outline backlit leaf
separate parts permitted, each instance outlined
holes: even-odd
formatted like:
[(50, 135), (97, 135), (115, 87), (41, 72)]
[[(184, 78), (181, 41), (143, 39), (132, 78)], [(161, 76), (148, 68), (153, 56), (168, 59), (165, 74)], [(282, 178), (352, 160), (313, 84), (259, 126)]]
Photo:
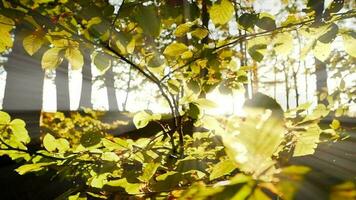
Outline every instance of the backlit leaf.
[(210, 17), (210, 18), (216, 26), (217, 25), (221, 24), (221, 25), (225, 24), (230, 21), (230, 20), (232, 17), (234, 12), (234, 8), (232, 3), (228, 0), (221, 0), (221, 2), (219, 3), (215, 2), (209, 11)]
[(11, 119), (9, 114), (5, 113), (7, 112), (0, 111), (0, 125), (5, 125), (9, 123)]
[(228, 174), (232, 172), (237, 167), (236, 163), (228, 159), (229, 160), (225, 160), (218, 162), (220, 163), (215, 164), (210, 175), (209, 179), (212, 180), (213, 180), (220, 177)]
[(72, 48), (70, 47), (66, 49), (65, 56), (68, 60), (71, 65), (70, 65), (73, 70), (76, 70), (81, 69), (84, 63), (84, 61), (83, 56), (78, 48)]
[(140, 180), (144, 182), (148, 182), (153, 176), (160, 165), (160, 163), (157, 163), (151, 162), (147, 164), (146, 165), (144, 168), (143, 173), (139, 178)]
[(56, 150), (57, 145), (56, 141), (56, 137), (55, 139), (51, 134), (46, 134), (43, 140), (43, 144), (47, 151), (51, 152), (55, 150)]
[(344, 46), (346, 52), (353, 57), (356, 57), (356, 34), (352, 32), (348, 33), (350, 34), (346, 34), (346, 33), (341, 36), (343, 36), (343, 40)]
[(325, 61), (329, 56), (331, 51), (331, 44), (329, 43), (325, 43), (318, 41), (317, 41), (313, 49), (314, 56), (321, 61)]
[(197, 28), (191, 32), (192, 36), (198, 38), (200, 40), (206, 37), (208, 34), (209, 33), (208, 30), (207, 30), (203, 28)]
[(35, 172), (43, 169), (44, 167), (55, 164), (54, 162), (50, 162), (46, 163), (42, 163), (26, 164), (21, 166), (14, 171), (18, 172), (21, 175), (25, 174), (29, 172)]
[(267, 30), (272, 30), (276, 28), (276, 24), (275, 21), (274, 16), (267, 13), (260, 13), (258, 20), (256, 22), (256, 26), (257, 26), (262, 29)]
[(55, 47), (48, 50), (43, 54), (42, 58), (41, 65), (43, 69), (54, 69), (61, 63), (62, 59), (59, 54), (59, 53), (64, 49)]
[(133, 117), (133, 121), (136, 127), (136, 128), (140, 129), (138, 128), (142, 128), (146, 126), (147, 126), (147, 125), (151, 119), (151, 115), (148, 113), (144, 111), (142, 111), (138, 113)]
[(277, 34), (273, 40), (274, 44), (274, 50), (275, 50), (277, 54), (282, 55), (287, 55), (292, 51), (293, 47), (293, 38), (291, 34), (286, 32), (285, 33), (281, 33)]
[(28, 54), (32, 56), (34, 54), (40, 49), (44, 42), (43, 37), (31, 34), (31, 35), (26, 36), (23, 41), (23, 44), (24, 48)]
[(167, 56), (174, 57), (178, 56), (183, 53), (187, 50), (188, 50), (188, 48), (185, 44), (181, 43), (173, 43), (169, 45), (165, 48), (165, 49), (163, 53), (164, 54)]
[(320, 127), (314, 124), (305, 129), (304, 131), (297, 132), (297, 140), (294, 151), (293, 156), (301, 156), (313, 154), (315, 152), (315, 148), (316, 148), (319, 141), (319, 137), (321, 132)]
[(28, 134), (28, 132), (25, 127), (25, 125), (26, 125), (24, 121), (19, 119), (13, 119), (15, 120), (11, 121), (10, 126), (13, 132), (13, 133), (18, 140), (26, 144), (30, 142), (30, 138)]

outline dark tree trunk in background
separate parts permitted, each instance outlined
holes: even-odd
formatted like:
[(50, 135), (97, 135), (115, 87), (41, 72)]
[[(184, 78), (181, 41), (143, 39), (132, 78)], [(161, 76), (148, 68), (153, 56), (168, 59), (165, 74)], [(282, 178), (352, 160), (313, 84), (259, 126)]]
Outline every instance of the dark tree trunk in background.
[(63, 60), (63, 62), (57, 67), (56, 72), (55, 82), (56, 86), (57, 94), (57, 111), (69, 111), (70, 109), (70, 100), (69, 91), (68, 62), (67, 60)]
[(316, 58), (315, 59), (315, 66), (316, 84), (316, 88), (318, 95), (318, 103), (327, 104), (327, 103), (326, 99), (322, 100), (320, 98), (320, 93), (323, 92), (328, 92), (327, 81), (327, 71), (326, 64)]
[(15, 37), (14, 44), (11, 52), (8, 56), (8, 60), (4, 63), (4, 67), (7, 73), (5, 92), (3, 102), (3, 109), (10, 114), (12, 118), (20, 118), (25, 120), (27, 129), (28, 129), (32, 137), (38, 136), (39, 132), (39, 122), (42, 106), (44, 72), (41, 67), (41, 59), (44, 49), (42, 49), (31, 57), (23, 48), (22, 41), (24, 36), (21, 31), (29, 28), (22, 25), (17, 25), (14, 33)]
[(109, 110), (110, 111), (119, 111), (116, 95), (115, 88), (115, 84), (114, 73), (111, 67), (105, 74), (104, 76), (105, 80), (105, 85), (107, 89), (108, 98)]
[(91, 101), (92, 93), (92, 80), (91, 63), (91, 59), (89, 53), (88, 54), (84, 53), (84, 63), (82, 71), (82, 85), (80, 101), (79, 105), (79, 109), (86, 108), (93, 108)]

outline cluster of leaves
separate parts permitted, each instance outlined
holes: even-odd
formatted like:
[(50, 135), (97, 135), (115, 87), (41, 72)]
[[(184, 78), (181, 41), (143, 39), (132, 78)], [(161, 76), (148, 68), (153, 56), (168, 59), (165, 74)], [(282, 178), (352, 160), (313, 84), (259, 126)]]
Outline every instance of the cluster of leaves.
[[(290, 152), (295, 156), (312, 155), (319, 141), (320, 134), (324, 131), (318, 125), (318, 121), (328, 113), (324, 105), (320, 105), (306, 116), (308, 104), (290, 111), (285, 119), (273, 117), (270, 110), (258, 109), (251, 113), (245, 118), (233, 116), (228, 119), (216, 119), (212, 116), (204, 115), (195, 123), (209, 129), (184, 136), (184, 142), (185, 156), (180, 157), (172, 153), (171, 139), (161, 131), (150, 138), (142, 138), (135, 141), (116, 137), (107, 134), (99, 135), (92, 131), (82, 132), (78, 143), (74, 140), (70, 140), (47, 133), (43, 137), (43, 149), (33, 153), (28, 152), (25, 145), (30, 141), (23, 121), (18, 119), (11, 120), (8, 114), (1, 112), (2, 131), (0, 136), (1, 140), (1, 154), (9, 156), (13, 159), (24, 159), (28, 162), (15, 170), (20, 174), (49, 170), (54, 170), (59, 177), (73, 181), (76, 186), (70, 192), (63, 194), (62, 198), (79, 199), (88, 197), (105, 198), (116, 196), (155, 197), (164, 197), (169, 196), (184, 199), (190, 198), (197, 199), (269, 199), (271, 194), (285, 198), (291, 194), (284, 193), (290, 183), (302, 180), (302, 175), (309, 171), (307, 167), (297, 166), (277, 167), (283, 153)], [(160, 120), (147, 113), (150, 117), (141, 117), (144, 113), (138, 113), (134, 118), (135, 124), (140, 128), (148, 124), (139, 119)], [(335, 134), (340, 128), (334, 121), (331, 126)], [(81, 118), (90, 123), (95, 119)], [(288, 176), (299, 177), (295, 180), (287, 178)]]
[(63, 138), (67, 140), (72, 144), (79, 144), (82, 137), (83, 133), (86, 133), (94, 135), (98, 135), (99, 138), (104, 136), (111, 130), (115, 129), (121, 125), (127, 125), (128, 122), (117, 120), (111, 123), (106, 123), (102, 122), (102, 118), (105, 113), (101, 111), (95, 111), (87, 109), (81, 112), (74, 111), (65, 113), (61, 112), (56, 112), (52, 113), (44, 112), (42, 113), (41, 122), (41, 131), (43, 135), (49, 132), (52, 136)]
[[(104, 73), (119, 61), (127, 64), (149, 81), (155, 84), (170, 110), (168, 123), (160, 114), (142, 111), (132, 118), (137, 128), (143, 128), (151, 122), (158, 123), (162, 130), (149, 138), (142, 138), (136, 141), (114, 137), (105, 132), (112, 127), (100, 122), (95, 115), (88, 116), (74, 115), (69, 119), (58, 113), (46, 117), (44, 123), (43, 150), (31, 153), (26, 148), (29, 138), (23, 122), (17, 119), (11, 121), (7, 113), (1, 113), (1, 155), (7, 155), (14, 159), (24, 158), (27, 162), (16, 170), (21, 174), (49, 170), (55, 170), (59, 176), (72, 181), (77, 186), (65, 194), (63, 198), (84, 199), (88, 197), (107, 198), (117, 195), (147, 198), (152, 197), (191, 199), (270, 199), (272, 195), (292, 199), (291, 184), (295, 188), (302, 175), (308, 172), (307, 168), (299, 166), (282, 167), (281, 159), (312, 154), (320, 141), (320, 134), (326, 133), (336, 139), (341, 126), (335, 119), (330, 129), (322, 130), (317, 123), (329, 113), (325, 105), (319, 105), (312, 111), (307, 104), (288, 112), (285, 117), (277, 114), (270, 108), (258, 109), (248, 113), (245, 118), (234, 116), (219, 119), (205, 114), (205, 108), (214, 107), (215, 103), (205, 98), (205, 94), (218, 87), (222, 93), (229, 93), (242, 88), (248, 79), (248, 72), (256, 69), (256, 64), (264, 59), (269, 49), (284, 57), (293, 51), (295, 34), (300, 34), (308, 43), (300, 53), (302, 57), (312, 51), (317, 60), (325, 61), (330, 53), (332, 43), (338, 35), (343, 37), (345, 50), (350, 56), (355, 57), (355, 39), (353, 30), (339, 28), (337, 21), (356, 16), (354, 11), (339, 13), (339, 7), (334, 5), (326, 9), (321, 9), (310, 0), (303, 15), (292, 12), (282, 21), (267, 13), (257, 13), (248, 0), (241, 3), (227, 0), (211, 1), (206, 0), (188, 1), (126, 1), (120, 6), (113, 6), (108, 1), (60, 0), (17, 0), (11, 1), (1, 0), (0, 29), (4, 36), (0, 40), (0, 53), (4, 52), (12, 47), (12, 30), (27, 32), (22, 40), (24, 49), (31, 55), (39, 54), (41, 48), (45, 48), (41, 64), (43, 69), (55, 69), (65, 58), (74, 70), (82, 68), (88, 53), (96, 67)], [(183, 125), (193, 123), (194, 127), (185, 134)], [(238, 35), (230, 33), (233, 23), (237, 24)], [(250, 58), (251, 62), (238, 62)], [(284, 112), (277, 109), (278, 114)]]

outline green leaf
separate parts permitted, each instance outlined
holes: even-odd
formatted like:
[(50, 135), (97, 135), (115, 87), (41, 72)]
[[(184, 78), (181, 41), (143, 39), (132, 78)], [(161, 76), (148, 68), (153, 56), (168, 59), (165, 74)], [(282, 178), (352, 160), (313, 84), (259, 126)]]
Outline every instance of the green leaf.
[(254, 26), (256, 22), (257, 18), (256, 14), (245, 13), (241, 15), (238, 20), (238, 24), (245, 30), (251, 31)]
[(42, 58), (41, 65), (43, 69), (54, 69), (60, 64), (62, 60), (59, 54), (60, 54), (60, 51), (64, 50), (61, 48), (56, 47), (48, 50), (43, 54)]
[(56, 150), (57, 143), (56, 142), (56, 138), (55, 138), (50, 134), (46, 134), (43, 140), (43, 144), (47, 151), (51, 152), (55, 150)]
[(276, 24), (275, 21), (274, 16), (267, 13), (260, 13), (259, 16), (258, 20), (256, 22), (256, 26), (257, 26), (262, 29), (267, 30), (272, 30), (276, 28)]
[(13, 41), (12, 37), (10, 33), (14, 26), (14, 22), (13, 20), (2, 15), (0, 15), (0, 36), (1, 34), (0, 41), (0, 53), (4, 52), (5, 51), (13, 46)]
[(181, 24), (178, 26), (174, 32), (175, 36), (178, 37), (182, 37), (186, 35), (186, 33), (188, 33), (193, 24), (192, 22), (186, 22), (188, 23)]
[(109, 67), (110, 69), (111, 64), (112, 60), (111, 62), (110, 56), (103, 52), (97, 52), (95, 53), (94, 53), (93, 57), (93, 61), (95, 65), (101, 72), (105, 72)]
[(11, 119), (10, 115), (8, 113), (1, 111), (0, 112), (0, 125), (5, 125), (9, 123)]
[(282, 55), (287, 55), (292, 51), (293, 47), (293, 38), (291, 34), (287, 32), (283, 33), (281, 33), (277, 34), (273, 40), (274, 46), (274, 50), (275, 50), (277, 54)]
[[(239, 123), (239, 127), (234, 128), (240, 133), (235, 136), (227, 137), (223, 141), (226, 148), (226, 152), (230, 159), (238, 163), (240, 168), (243, 172), (252, 174), (254, 178), (257, 178), (265, 180), (270, 180), (275, 170), (272, 158), (273, 155), (278, 153), (281, 149), (279, 147), (284, 139), (284, 135), (286, 131), (282, 120), (278, 118), (272, 117), (272, 113), (270, 110), (258, 109), (253, 112), (249, 112), (244, 121)], [(234, 121), (230, 122), (234, 124)]]
[(297, 140), (293, 154), (293, 156), (303, 156), (312, 154), (315, 152), (315, 148), (316, 148), (319, 141), (319, 138), (321, 131), (318, 125), (317, 124), (313, 124), (312, 126), (306, 127), (304, 131), (297, 132)]
[(252, 186), (248, 185), (250, 184), (246, 184), (242, 186), (238, 191), (231, 199), (232, 200), (240, 200), (245, 199), (249, 196), (252, 191)]
[(321, 61), (325, 61), (329, 56), (331, 51), (331, 44), (329, 43), (322, 43), (324, 42), (317, 41), (314, 47), (313, 48), (313, 52), (315, 57)]
[(40, 49), (44, 42), (44, 41), (43, 37), (35, 35), (29, 35), (24, 38), (23, 43), (24, 48), (28, 54), (32, 56), (34, 54)]
[(139, 177), (139, 181), (140, 180), (144, 182), (148, 182), (153, 176), (156, 172), (158, 168), (160, 165), (160, 163), (157, 163), (151, 162), (145, 165), (147, 166), (144, 167), (143, 174)]
[(57, 139), (56, 144), (57, 142), (56, 147), (57, 148), (59, 152), (65, 152), (70, 148), (70, 144), (69, 143), (66, 139), (62, 138), (58, 138), (60, 139)]
[(124, 188), (127, 193), (130, 194), (136, 194), (141, 193), (140, 190), (141, 184), (133, 183), (129, 183), (126, 178), (123, 178), (123, 179), (108, 181), (106, 184), (106, 185), (114, 187), (120, 187)]
[(210, 174), (209, 179), (212, 180), (213, 180), (220, 177), (228, 174), (232, 172), (237, 167), (236, 163), (228, 159), (229, 160), (225, 160), (221, 161), (215, 165), (214, 166), (211, 173)]
[(187, 112), (188, 116), (189, 116), (193, 119), (198, 119), (200, 118), (202, 113), (201, 112), (199, 108), (196, 104), (192, 103), (189, 103), (189, 110)]
[(23, 159), (27, 161), (29, 161), (31, 159), (31, 155), (27, 153), (13, 150), (0, 150), (0, 156), (5, 155), (9, 156), (12, 160)]
[(336, 119), (333, 119), (332, 123), (330, 125), (331, 128), (335, 130), (339, 128), (340, 128), (340, 121)]
[(318, 38), (318, 40), (324, 43), (329, 43), (333, 41), (337, 35), (339, 29), (337, 25), (333, 23), (329, 26), (329, 27), (326, 33), (325, 33)]
[(134, 126), (135, 125), (137, 129), (143, 128), (144, 127), (148, 125), (148, 124), (151, 120), (151, 114), (148, 113), (144, 111), (142, 111), (138, 113), (133, 117)]
[(181, 43), (172, 43), (166, 47), (163, 53), (164, 54), (167, 56), (174, 57), (178, 56), (188, 50), (188, 48), (185, 44)]
[(179, 81), (178, 81), (175, 79), (170, 79), (167, 83), (168, 86), (172, 94), (178, 94), (180, 90), (180, 85)]
[(13, 119), (15, 120), (11, 121), (10, 126), (12, 130), (14, 135), (17, 139), (17, 140), (26, 144), (30, 142), (30, 138), (28, 134), (28, 132), (25, 127), (25, 125), (26, 125), (24, 121), (19, 119)]
[(103, 161), (104, 160), (108, 161), (112, 161), (116, 162), (120, 160), (120, 158), (116, 153), (112, 152), (104, 152), (101, 157)]
[(252, 59), (258, 62), (261, 62), (262, 61), (264, 57), (263, 52), (262, 54), (260, 50), (263, 50), (267, 48), (267, 45), (265, 44), (257, 44), (259, 45), (255, 45), (248, 49), (248, 51), (249, 55), (253, 58)]
[(44, 167), (49, 166), (55, 164), (55, 162), (51, 162), (47, 163), (39, 163), (29, 164), (23, 165), (16, 169), (15, 171), (19, 173), (21, 175), (25, 174), (29, 172), (34, 172), (42, 170)]
[(137, 6), (134, 12), (134, 18), (138, 23), (145, 33), (154, 37), (156, 37), (160, 34), (161, 24), (159, 16), (158, 16), (156, 7), (154, 5), (144, 6), (140, 6)]
[(84, 133), (81, 137), (80, 142), (84, 147), (88, 147), (96, 145), (100, 143), (102, 139), (103, 136), (99, 133), (93, 132), (88, 132)]
[(348, 33), (342, 34), (345, 51), (351, 56), (354, 57), (356, 57), (356, 36), (355, 32), (350, 32)]
[(209, 10), (210, 18), (213, 22), (216, 25), (222, 24), (221, 25), (225, 24), (230, 21), (230, 20), (233, 16), (234, 10), (233, 4), (228, 0), (221, 0), (221, 2), (219, 3), (215, 2), (211, 8)]
[(74, 71), (75, 70), (81, 69), (84, 63), (84, 61), (83, 56), (78, 48), (71, 48), (71, 47), (66, 49), (65, 56), (68, 60), (71, 65), (71, 67)]
[(198, 98), (200, 99), (197, 99), (193, 102), (199, 105), (200, 107), (205, 108), (216, 108), (217, 106), (218, 105), (214, 102), (208, 99), (202, 98)]
[(88, 198), (84, 197), (81, 197), (80, 194), (82, 193), (79, 192), (74, 195), (72, 195), (68, 196), (68, 200), (85, 200)]
[(207, 29), (203, 28), (197, 28), (191, 32), (192, 36), (198, 38), (200, 40), (201, 40), (206, 37), (209, 33), (209, 31)]

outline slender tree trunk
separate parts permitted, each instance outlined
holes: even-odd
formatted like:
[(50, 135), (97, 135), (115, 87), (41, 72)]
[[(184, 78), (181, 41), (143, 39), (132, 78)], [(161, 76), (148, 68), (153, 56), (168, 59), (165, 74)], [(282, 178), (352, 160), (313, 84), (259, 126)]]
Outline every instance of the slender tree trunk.
[(289, 84), (288, 86), (289, 79), (288, 75), (289, 75), (287, 67), (286, 68), (285, 63), (283, 63), (283, 68), (285, 79), (285, 84), (286, 100), (286, 109), (288, 110), (290, 108), (289, 103)]
[(19, 24), (15, 29), (14, 36), (15, 34), (14, 45), (6, 63), (3, 65), (7, 73), (5, 92), (3, 102), (3, 109), (8, 112), (9, 112), (12, 118), (20, 118), (25, 120), (27, 128), (33, 137), (39, 136), (39, 122), (42, 106), (43, 86), (44, 72), (41, 67), (41, 56), (45, 49), (42, 49), (33, 56), (28, 55), (25, 51), (22, 45), (22, 40), (24, 36), (21, 32), (21, 29), (26, 28)]
[[(246, 65), (246, 58), (244, 53), (245, 49), (244, 48), (244, 44), (243, 40), (240, 40), (239, 44), (240, 52), (242, 56), (242, 58), (240, 58), (240, 65), (241, 67)], [(234, 4), (235, 20), (238, 25), (238, 10), (236, 1), (232, 1), (234, 2)], [(248, 86), (248, 82), (243, 84), (244, 85), (245, 93), (245, 99), (249, 99), (249, 93)], [(242, 32), (239, 28), (238, 32), (241, 37), (242, 33)]]
[(107, 88), (108, 100), (109, 107), (109, 111), (119, 111), (116, 95), (115, 84), (114, 73), (111, 67), (105, 74), (105, 84)]
[(69, 90), (68, 63), (66, 60), (62, 60), (64, 61), (57, 67), (56, 72), (55, 82), (56, 86), (57, 94), (57, 111), (69, 111), (70, 109), (70, 99)]
[(309, 88), (308, 79), (308, 70), (306, 66), (305, 62), (304, 60), (303, 64), (305, 71), (305, 78), (304, 76), (305, 80), (305, 88), (306, 102), (309, 100), (308, 93), (309, 93), (308, 86)]
[(296, 107), (300, 106), (299, 105), (299, 96), (298, 85), (297, 74), (299, 70), (297, 70), (295, 71), (293, 67), (293, 77), (294, 85), (295, 89), (294, 87), (295, 95)]
[(315, 65), (316, 83), (316, 88), (318, 95), (318, 103), (327, 104), (327, 103), (326, 99), (322, 100), (320, 98), (320, 93), (323, 92), (328, 92), (327, 81), (327, 71), (326, 64), (316, 58), (315, 59)]
[(91, 100), (92, 94), (92, 80), (91, 63), (91, 59), (89, 53), (88, 54), (84, 53), (84, 63), (82, 71), (82, 85), (80, 101), (79, 105), (79, 109), (86, 108), (93, 108)]
[[(207, 29), (208, 29), (209, 21), (210, 19), (209, 14), (207, 9), (206, 0), (203, 0), (202, 3), (202, 7), (201, 18), (203, 26)], [(200, 70), (200, 76), (203, 80), (208, 74), (208, 69), (206, 68)], [(209, 39), (208, 34), (206, 37), (201, 40), (202, 44), (207, 44)], [(205, 98), (206, 96), (206, 91), (202, 90), (199, 96), (202, 98)]]
[[(128, 79), (126, 92), (125, 99), (123, 103), (123, 111), (126, 111), (126, 108), (129, 94), (130, 90), (132, 77), (131, 78), (132, 67), (130, 66), (129, 72), (128, 76), (129, 74), (129, 79)], [(149, 104), (148, 105), (149, 107)]]

